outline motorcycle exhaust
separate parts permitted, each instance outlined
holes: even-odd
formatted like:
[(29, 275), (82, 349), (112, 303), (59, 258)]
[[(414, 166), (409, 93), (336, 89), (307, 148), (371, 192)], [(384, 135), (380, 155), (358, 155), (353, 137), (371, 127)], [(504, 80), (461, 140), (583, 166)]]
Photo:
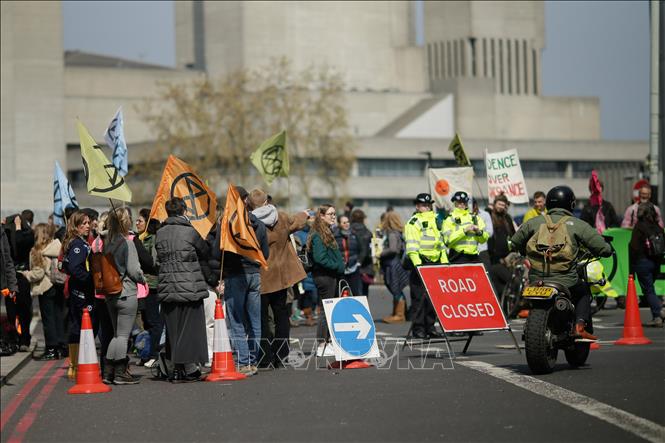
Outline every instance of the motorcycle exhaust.
[(573, 309), (572, 303), (566, 298), (562, 297), (560, 297), (556, 299), (555, 304), (555, 309), (562, 312)]

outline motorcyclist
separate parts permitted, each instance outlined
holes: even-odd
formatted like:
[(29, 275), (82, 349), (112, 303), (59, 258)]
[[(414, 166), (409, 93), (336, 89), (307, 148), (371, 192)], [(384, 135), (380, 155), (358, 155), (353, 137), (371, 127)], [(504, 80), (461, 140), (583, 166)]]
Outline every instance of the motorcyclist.
[[(562, 217), (568, 217), (565, 223), (571, 242), (572, 251), (575, 257), (579, 257), (580, 245), (585, 248), (596, 257), (606, 257), (611, 256), (612, 250), (610, 246), (597, 231), (586, 223), (572, 215), (572, 211), (575, 207), (575, 196), (571, 188), (567, 186), (556, 186), (547, 193), (546, 200), (547, 213), (555, 225)], [(575, 329), (575, 334), (580, 337), (586, 339), (596, 340), (597, 338), (585, 330), (586, 325), (591, 321), (591, 294), (588, 284), (580, 278), (577, 268), (577, 260), (572, 260), (566, 270), (560, 271), (550, 271), (538, 270), (536, 266), (532, 267), (529, 276), (530, 282), (541, 281), (558, 283), (570, 289), (571, 299), (575, 307), (576, 324)], [(541, 225), (546, 222), (545, 216), (541, 214), (523, 224), (512, 238), (513, 248), (524, 255), (528, 241), (537, 234)]]

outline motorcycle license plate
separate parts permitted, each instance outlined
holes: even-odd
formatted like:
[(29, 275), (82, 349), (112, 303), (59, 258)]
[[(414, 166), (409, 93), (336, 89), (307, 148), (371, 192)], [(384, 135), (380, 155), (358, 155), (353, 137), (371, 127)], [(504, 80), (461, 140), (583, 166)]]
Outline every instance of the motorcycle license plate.
[(550, 297), (555, 294), (555, 289), (550, 287), (525, 287), (522, 293), (522, 297)]

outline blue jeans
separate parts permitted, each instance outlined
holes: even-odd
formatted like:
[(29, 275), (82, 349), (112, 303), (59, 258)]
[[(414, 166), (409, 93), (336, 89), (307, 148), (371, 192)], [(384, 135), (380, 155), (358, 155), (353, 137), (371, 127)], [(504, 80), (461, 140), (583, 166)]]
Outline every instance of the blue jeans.
[(633, 267), (645, 297), (650, 306), (653, 319), (660, 317), (661, 305), (660, 299), (656, 296), (654, 284), (655, 278), (659, 270), (659, 268), (655, 262), (644, 257), (636, 260)]
[(226, 311), (232, 345), (237, 355), (237, 362), (239, 366), (256, 365), (258, 360), (259, 340), (261, 336), (261, 316), (260, 273), (231, 276), (224, 279), (225, 287), (224, 299), (226, 304)]

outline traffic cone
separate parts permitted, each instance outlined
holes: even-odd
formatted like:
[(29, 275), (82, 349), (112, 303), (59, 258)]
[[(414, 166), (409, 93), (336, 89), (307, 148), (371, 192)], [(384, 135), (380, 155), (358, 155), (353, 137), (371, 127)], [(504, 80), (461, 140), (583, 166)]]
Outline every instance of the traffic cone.
[(359, 360), (337, 361), (329, 364), (329, 369), (355, 369), (370, 368), (374, 366), (362, 360), (358, 359)]
[(241, 380), (246, 378), (246, 375), (237, 372), (232, 353), (233, 354), (226, 326), (221, 300), (217, 298), (215, 308), (214, 338), (213, 345), (213, 361), (211, 371), (205, 380), (209, 382)]
[(616, 345), (637, 345), (650, 344), (653, 342), (644, 336), (639, 310), (637, 297), (633, 275), (629, 275), (626, 299), (626, 304), (624, 320), (623, 337), (613, 343)]
[(68, 390), (68, 394), (81, 394), (100, 393), (111, 392), (111, 387), (102, 383), (100, 372), (90, 316), (87, 309), (84, 309), (81, 323), (80, 340), (78, 356), (78, 369), (76, 375), (76, 384)]
[(590, 350), (598, 350), (602, 347), (597, 343), (599, 342), (595, 341), (590, 345)]

